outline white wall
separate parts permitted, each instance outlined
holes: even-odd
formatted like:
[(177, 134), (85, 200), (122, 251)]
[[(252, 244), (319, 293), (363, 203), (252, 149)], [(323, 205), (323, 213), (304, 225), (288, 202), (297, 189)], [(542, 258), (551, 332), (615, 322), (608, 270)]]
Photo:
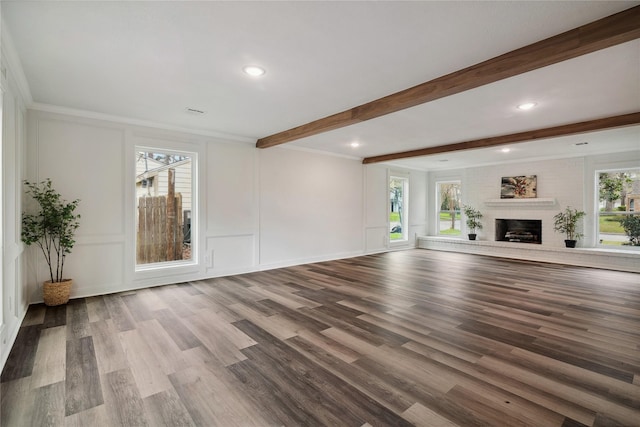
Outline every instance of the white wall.
[(205, 216), (203, 222), (206, 231), (205, 256), (200, 259), (205, 263), (207, 276), (222, 275), (257, 270), (260, 262), (258, 249), (260, 240), (259, 228), (258, 193), (258, 155), (253, 145), (245, 144), (208, 144), (207, 155), (203, 167), (206, 173), (204, 195)]
[[(100, 294), (166, 283), (172, 283), (317, 261), (354, 256), (389, 249), (388, 202), (388, 168), (382, 166), (365, 168), (359, 160), (288, 148), (256, 149), (253, 144), (223, 141), (209, 137), (150, 128), (47, 111), (28, 110), (28, 179), (38, 181), (51, 177), (56, 188), (68, 200), (80, 198), (79, 212), (82, 217), (73, 253), (67, 258), (66, 276), (74, 278), (72, 297)], [(194, 257), (199, 263), (159, 271), (135, 270), (135, 154), (136, 146), (154, 147), (195, 153), (198, 159), (195, 164), (200, 202), (194, 213), (199, 228), (193, 232), (201, 244), (195, 244)], [(415, 247), (415, 234), (423, 234), (426, 222), (426, 173), (394, 170), (410, 177), (410, 194), (409, 241), (393, 248)], [(42, 257), (30, 248), (27, 265), (28, 301), (41, 301), (41, 284), (47, 273)]]
[(365, 221), (365, 249), (367, 253), (371, 253), (383, 251), (388, 249), (389, 239), (389, 195), (388, 168), (382, 165), (365, 165), (365, 205), (364, 209)]
[(409, 236), (408, 244), (412, 247), (416, 245), (416, 237), (427, 233), (428, 219), (428, 176), (426, 172), (412, 170), (408, 171), (409, 179)]
[(0, 89), (2, 93), (0, 98), (2, 126), (0, 162), (2, 166), (0, 198), (2, 206), (0, 239), (2, 258), (0, 270), (0, 278), (2, 282), (0, 298), (0, 366), (3, 366), (19, 329), (20, 324), (26, 312), (28, 301), (24, 289), (23, 264), (22, 259), (23, 247), (20, 236), (22, 197), (22, 181), (24, 173), (25, 127), (26, 108), (24, 100), (14, 77), (14, 71), (5, 60), (5, 44), (2, 43), (2, 66), (0, 66)]
[[(74, 278), (72, 297), (105, 293), (153, 285), (191, 280), (234, 272), (254, 270), (259, 266), (255, 247), (258, 241), (255, 181), (255, 150), (251, 144), (221, 141), (201, 136), (141, 127), (115, 122), (29, 110), (28, 145), (29, 178), (38, 181), (51, 177), (56, 188), (66, 199), (81, 199), (78, 211), (82, 217), (73, 253), (67, 257), (66, 276)], [(199, 161), (193, 165), (199, 185), (196, 189), (200, 202), (193, 214), (198, 226), (193, 237), (198, 239), (193, 255), (199, 263), (157, 271), (135, 271), (135, 154), (136, 146), (154, 147), (193, 153)], [(28, 270), (29, 298), (32, 302), (41, 300), (41, 283), (46, 277), (45, 263), (37, 253), (30, 253)]]
[(280, 147), (259, 151), (260, 169), (260, 260), (263, 267), (297, 264), (322, 259), (356, 256), (362, 253), (363, 229), (363, 167), (361, 161)]
[[(80, 198), (79, 212), (82, 217), (73, 253), (67, 258), (66, 276), (74, 278), (73, 297), (107, 293), (166, 283), (172, 283), (310, 262), (354, 256), (373, 251), (388, 250), (388, 167), (364, 167), (359, 160), (288, 148), (256, 149), (253, 144), (223, 141), (211, 137), (161, 130), (49, 111), (28, 110), (27, 178), (36, 182), (51, 177), (56, 188), (68, 200)], [(194, 257), (199, 263), (158, 271), (135, 270), (135, 146), (155, 147), (195, 153), (199, 161), (195, 165), (200, 203), (193, 213), (200, 218)], [(415, 247), (414, 235), (423, 233), (426, 221), (426, 173), (404, 170), (410, 178), (410, 239), (401, 247)], [(47, 272), (41, 255), (29, 248), (27, 261), (28, 301), (41, 301), (41, 284), (46, 278)], [(372, 229), (379, 234), (377, 247), (371, 246), (369, 236)]]

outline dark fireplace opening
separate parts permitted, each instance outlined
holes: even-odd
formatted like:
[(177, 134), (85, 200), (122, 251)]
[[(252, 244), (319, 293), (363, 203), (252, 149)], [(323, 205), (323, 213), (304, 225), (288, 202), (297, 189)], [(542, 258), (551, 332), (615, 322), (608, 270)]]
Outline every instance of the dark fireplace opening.
[(495, 240), (500, 241), (517, 242), (524, 243), (541, 244), (542, 226), (542, 220), (505, 219), (495, 219)]

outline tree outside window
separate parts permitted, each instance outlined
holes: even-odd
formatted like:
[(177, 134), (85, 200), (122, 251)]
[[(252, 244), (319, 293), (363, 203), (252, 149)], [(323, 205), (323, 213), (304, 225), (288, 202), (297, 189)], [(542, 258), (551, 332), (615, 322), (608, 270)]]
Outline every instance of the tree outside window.
[(407, 211), (408, 179), (403, 177), (395, 177), (390, 177), (389, 186), (390, 208), (389, 213), (390, 235), (390, 240), (393, 241), (407, 240), (408, 233), (407, 226)]
[(460, 213), (461, 203), (461, 185), (460, 181), (453, 181), (451, 182), (438, 182), (436, 185), (436, 192), (438, 201), (437, 224), (438, 235), (461, 236), (461, 217)]
[(599, 197), (598, 222), (597, 230), (599, 244), (609, 246), (627, 246), (637, 243), (637, 238), (629, 235), (628, 230), (638, 228), (634, 223), (640, 221), (638, 213), (640, 200), (640, 169), (626, 169), (628, 170), (602, 171), (597, 173), (597, 177)]

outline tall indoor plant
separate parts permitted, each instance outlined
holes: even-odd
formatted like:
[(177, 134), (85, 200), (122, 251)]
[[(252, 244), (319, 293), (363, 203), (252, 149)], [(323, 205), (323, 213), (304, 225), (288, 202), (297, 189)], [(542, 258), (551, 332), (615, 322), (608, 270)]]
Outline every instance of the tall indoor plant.
[(554, 216), (554, 230), (565, 234), (566, 237), (565, 242), (565, 246), (569, 248), (575, 248), (577, 240), (584, 236), (583, 234), (577, 231), (578, 223), (586, 214), (585, 212), (574, 209), (568, 206), (564, 211), (560, 212)]
[(47, 179), (39, 183), (25, 182), (26, 194), (30, 195), (37, 204), (37, 209), (32, 213), (23, 212), (21, 239), (28, 246), (35, 244), (41, 249), (49, 268), (50, 280), (43, 283), (43, 298), (46, 305), (59, 305), (68, 302), (73, 280), (64, 278), (64, 268), (66, 255), (70, 253), (75, 243), (74, 236), (79, 224), (80, 215), (75, 213), (79, 201), (78, 199), (68, 202), (53, 188), (51, 180)]
[(466, 219), (466, 224), (469, 232), (468, 234), (469, 240), (476, 240), (476, 230), (482, 229), (483, 227), (480, 220), (483, 216), (481, 212), (472, 207), (468, 205), (464, 205), (463, 209)]

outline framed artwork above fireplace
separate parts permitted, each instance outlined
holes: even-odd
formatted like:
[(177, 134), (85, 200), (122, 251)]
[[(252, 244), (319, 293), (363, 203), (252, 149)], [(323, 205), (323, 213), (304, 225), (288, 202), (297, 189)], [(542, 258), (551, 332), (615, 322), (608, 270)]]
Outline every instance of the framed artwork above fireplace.
[(537, 175), (530, 175), (528, 176), (524, 176), (502, 177), (501, 182), (501, 190), (500, 199), (506, 199), (535, 198), (537, 197)]

